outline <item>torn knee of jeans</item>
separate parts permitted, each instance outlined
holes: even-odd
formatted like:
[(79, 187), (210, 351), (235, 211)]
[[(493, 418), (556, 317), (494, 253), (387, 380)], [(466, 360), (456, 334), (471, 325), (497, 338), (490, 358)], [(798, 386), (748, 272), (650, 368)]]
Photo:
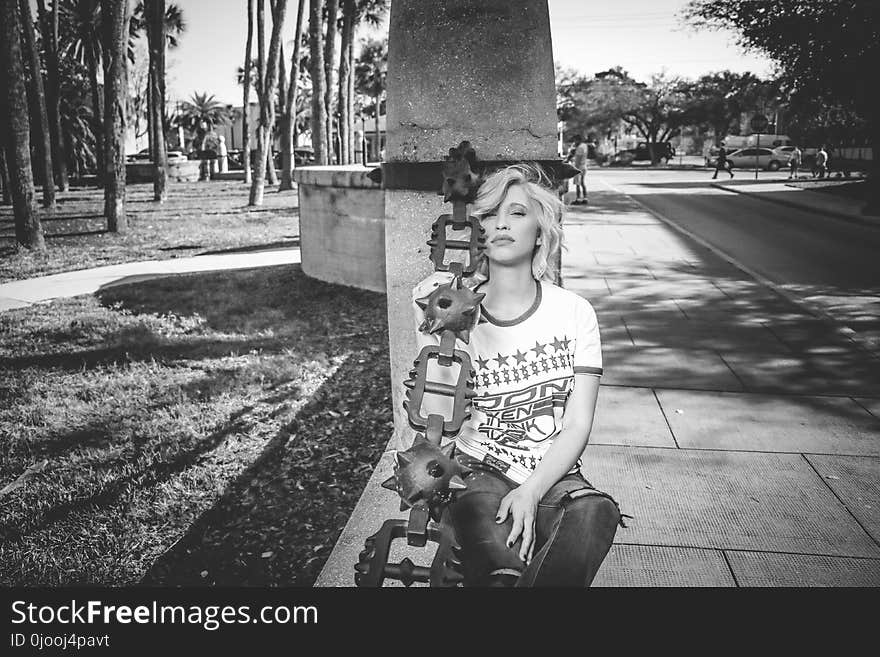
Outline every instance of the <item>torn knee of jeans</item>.
[(518, 570), (511, 568), (502, 568), (491, 571), (488, 575), (489, 586), (514, 586), (520, 577), (522, 573)]
[(584, 488), (569, 492), (564, 495), (561, 501), (564, 506), (577, 499), (589, 496), (599, 496), (610, 500), (616, 507), (619, 515), (618, 524), (623, 528), (628, 528), (623, 519), (626, 518), (633, 519), (633, 516), (621, 512), (618, 502), (610, 495), (602, 491), (595, 489), (588, 489)]

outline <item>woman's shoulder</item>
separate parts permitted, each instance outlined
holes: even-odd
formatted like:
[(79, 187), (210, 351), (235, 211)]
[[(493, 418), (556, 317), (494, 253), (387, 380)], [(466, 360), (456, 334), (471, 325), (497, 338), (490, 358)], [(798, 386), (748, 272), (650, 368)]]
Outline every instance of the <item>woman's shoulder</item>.
[(590, 312), (594, 312), (592, 305), (586, 298), (575, 292), (558, 286), (548, 281), (542, 281), (542, 295), (554, 305), (558, 304), (566, 307), (584, 310)]

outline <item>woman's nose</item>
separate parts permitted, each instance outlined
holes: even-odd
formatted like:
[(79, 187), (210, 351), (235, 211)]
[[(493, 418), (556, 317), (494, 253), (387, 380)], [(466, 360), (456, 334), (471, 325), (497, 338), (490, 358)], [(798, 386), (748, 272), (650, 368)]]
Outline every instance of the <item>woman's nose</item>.
[(496, 217), (495, 226), (496, 230), (503, 229), (505, 230), (509, 228), (509, 221), (505, 214), (499, 213)]

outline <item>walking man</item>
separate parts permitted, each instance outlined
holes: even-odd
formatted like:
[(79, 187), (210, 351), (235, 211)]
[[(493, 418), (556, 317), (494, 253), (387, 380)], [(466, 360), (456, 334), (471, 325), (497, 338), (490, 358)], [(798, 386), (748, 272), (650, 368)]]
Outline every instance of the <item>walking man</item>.
[(727, 151), (724, 146), (723, 141), (720, 146), (716, 160), (716, 165), (715, 172), (712, 179), (716, 179), (719, 171), (724, 170), (728, 172), (731, 178), (735, 177), (732, 171), (732, 166), (730, 162), (727, 158)]
[(788, 179), (798, 179), (798, 170), (802, 160), (802, 153), (797, 144), (794, 145), (789, 162), (790, 174)]
[(588, 151), (588, 145), (581, 134), (573, 136), (574, 145), (567, 158), (579, 172), (574, 178), (574, 182), (576, 189), (576, 198), (572, 204), (587, 204), (588, 202), (585, 184), (585, 174), (587, 165)]
[(821, 179), (825, 177), (827, 169), (828, 155), (824, 145), (822, 145), (816, 155), (816, 171), (819, 179)]

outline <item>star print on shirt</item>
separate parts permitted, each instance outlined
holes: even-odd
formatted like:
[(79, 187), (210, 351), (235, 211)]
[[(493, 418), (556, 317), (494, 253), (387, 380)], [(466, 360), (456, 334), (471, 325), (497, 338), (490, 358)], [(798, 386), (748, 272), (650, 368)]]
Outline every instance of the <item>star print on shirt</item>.
[(526, 357), (527, 355), (528, 354), (520, 352), (517, 348), (516, 354), (515, 352), (514, 357), (516, 359), (516, 363), (517, 365), (526, 361)]
[(495, 360), (499, 363), (498, 364), (499, 367), (503, 367), (506, 363), (509, 357), (510, 356), (503, 356), (502, 354), (498, 353), (498, 355), (494, 358), (489, 360)]
[(477, 356), (476, 361), (480, 369), (486, 369), (488, 365), (489, 361), (489, 359), (483, 359)]
[(536, 344), (534, 348), (530, 349), (530, 351), (534, 351), (536, 355), (545, 355), (545, 350), (546, 344), (542, 344), (536, 341)]
[(560, 339), (554, 336), (554, 340), (552, 344), (554, 348), (557, 353), (563, 350), (562, 349), (567, 347), (567, 343)]

